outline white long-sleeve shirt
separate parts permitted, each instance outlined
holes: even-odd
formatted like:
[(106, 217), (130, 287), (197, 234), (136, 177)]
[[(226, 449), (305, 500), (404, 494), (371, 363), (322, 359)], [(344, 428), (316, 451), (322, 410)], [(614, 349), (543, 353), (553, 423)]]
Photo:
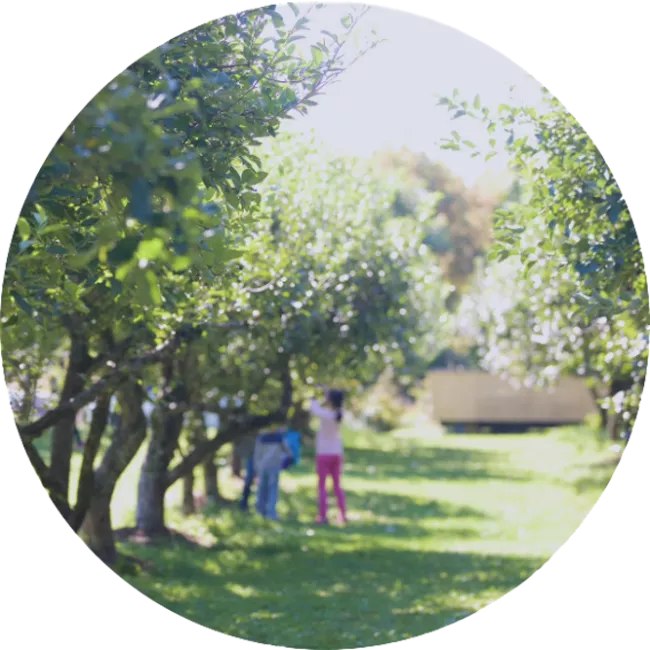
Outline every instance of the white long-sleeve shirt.
[(319, 418), (320, 422), (316, 438), (316, 455), (343, 455), (343, 445), (339, 422), (337, 420), (337, 414), (335, 410), (323, 406), (316, 400), (312, 400), (310, 408), (310, 413)]

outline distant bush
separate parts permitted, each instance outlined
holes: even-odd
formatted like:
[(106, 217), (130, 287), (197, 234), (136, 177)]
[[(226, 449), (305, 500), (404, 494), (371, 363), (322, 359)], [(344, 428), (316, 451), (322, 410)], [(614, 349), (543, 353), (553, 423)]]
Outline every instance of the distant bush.
[(383, 372), (376, 384), (365, 393), (354, 400), (351, 405), (351, 409), (356, 416), (378, 431), (389, 431), (397, 428), (401, 425), (409, 405), (408, 399), (402, 392), (390, 368)]
[(414, 399), (415, 397), (414, 411), (421, 417), (430, 422), (438, 422), (433, 402), (432, 396), (434, 392), (433, 389), (431, 376), (429, 373), (419, 384), (414, 390)]

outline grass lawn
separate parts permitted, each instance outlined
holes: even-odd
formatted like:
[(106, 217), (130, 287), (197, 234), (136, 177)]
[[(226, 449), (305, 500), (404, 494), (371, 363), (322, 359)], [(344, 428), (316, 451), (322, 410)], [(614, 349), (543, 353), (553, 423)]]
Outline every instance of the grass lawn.
[[(519, 436), (441, 436), (410, 430), (390, 434), (354, 433), (348, 434), (344, 482), (352, 522), (344, 529), (315, 527), (315, 481), (309, 449), (299, 467), (283, 474), (279, 523), (269, 523), (227, 507), (185, 519), (179, 514), (180, 484), (169, 493), (169, 524), (176, 529), (203, 540), (210, 549), (171, 543), (153, 547), (122, 545), (122, 550), (154, 563), (151, 572), (124, 578), (134, 587), (172, 611), (209, 628), (258, 642), (291, 647), (322, 649), (377, 645), (427, 633), (469, 615), (500, 597), (530, 576), (568, 539), (597, 500), (615, 468), (618, 456), (586, 429), (567, 429)], [(122, 476), (113, 504), (114, 527), (133, 525), (136, 481), (142, 453)], [(242, 485), (223, 469), (221, 481), (225, 496), (236, 498)]]

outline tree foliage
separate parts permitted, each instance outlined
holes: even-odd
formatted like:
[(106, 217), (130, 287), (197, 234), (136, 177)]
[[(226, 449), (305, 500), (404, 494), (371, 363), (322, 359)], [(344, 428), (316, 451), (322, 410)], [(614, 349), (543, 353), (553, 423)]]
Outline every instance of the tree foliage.
[[(124, 417), (102, 462), (111, 479), (104, 482), (96, 472), (82, 482), (89, 494), (79, 495), (91, 521), (103, 522), (116, 478), (136, 452), (144, 437), (139, 410), (144, 383), (157, 383), (160, 395), (153, 418), (152, 454), (164, 447), (167, 462), (156, 467), (158, 487), (162, 490), (217, 446), (214, 441), (198, 440), (188, 456), (170, 468), (177, 451), (186, 410), (222, 410), (226, 421), (238, 424), (218, 444), (259, 420), (242, 397), (267, 395), (258, 412), (286, 413), (288, 354), (279, 353), (273, 339), (282, 329), (280, 302), (264, 320), (256, 316), (267, 297), (240, 299), (245, 282), (256, 286), (269, 270), (264, 258), (276, 254), (255, 242), (267, 225), (259, 189), (267, 174), (258, 150), (264, 140), (276, 136), (282, 121), (308, 110), (327, 86), (375, 42), (358, 49), (348, 43), (367, 8), (359, 6), (341, 20), (341, 31), (321, 35), (306, 55), (298, 46), (318, 5), (296, 10), (288, 22), (271, 6), (219, 19), (184, 33), (137, 61), (99, 92), (62, 134), (36, 178), (19, 217), (9, 253), (2, 302), (2, 358), (8, 375), (33, 393), (38, 372), (24, 373), (25, 368), (43, 369), (43, 360), (63, 353), (67, 361), (58, 405), (34, 420), (26, 409), (19, 426), (28, 454), (61, 513), (78, 529), (84, 513), (68, 503), (75, 412), (90, 402), (105, 404), (116, 390)], [(32, 442), (47, 430), (52, 430), (50, 466), (40, 459)], [(100, 447), (87, 444), (83, 466), (92, 468)], [(98, 419), (92, 441), (102, 437), (107, 422)], [(291, 336), (296, 348), (305, 332), (302, 322)], [(106, 534), (105, 526), (83, 526), (91, 534)], [(102, 555), (110, 556), (110, 541), (98, 540)], [(210, 401), (224, 395), (230, 399), (216, 405)]]
[[(605, 397), (604, 407), (632, 422), (637, 411), (647, 363), (649, 317), (647, 283), (640, 246), (630, 214), (617, 183), (595, 144), (556, 98), (545, 92), (545, 109), (541, 112), (529, 107), (500, 106), (496, 115), (478, 104), (473, 111), (457, 97), (440, 99), (440, 103), (460, 118), (481, 119), (486, 126), (490, 149), (485, 158), (498, 154), (497, 137), (505, 142), (505, 154), (518, 178), (520, 195), (495, 212), (495, 242), (491, 248), (489, 272), (478, 285), (475, 296), (466, 303), (465, 319), (470, 322), (469, 310), (478, 310), (473, 326), (483, 345), (485, 365), (496, 371), (506, 373), (532, 383), (550, 381), (567, 372), (585, 376), (600, 397)], [(446, 141), (446, 147), (458, 150), (476, 146), (453, 137)]]

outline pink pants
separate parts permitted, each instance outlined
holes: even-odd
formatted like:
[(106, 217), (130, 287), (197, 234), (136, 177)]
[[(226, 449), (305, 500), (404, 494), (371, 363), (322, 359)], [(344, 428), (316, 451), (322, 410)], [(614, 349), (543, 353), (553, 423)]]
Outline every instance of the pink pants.
[(319, 510), (320, 520), (323, 521), (327, 520), (328, 502), (326, 484), (327, 476), (331, 475), (333, 482), (333, 487), (334, 491), (342, 518), (345, 520), (346, 516), (346, 507), (345, 496), (340, 484), (343, 461), (343, 455), (317, 455), (316, 460), (316, 466), (319, 484)]

